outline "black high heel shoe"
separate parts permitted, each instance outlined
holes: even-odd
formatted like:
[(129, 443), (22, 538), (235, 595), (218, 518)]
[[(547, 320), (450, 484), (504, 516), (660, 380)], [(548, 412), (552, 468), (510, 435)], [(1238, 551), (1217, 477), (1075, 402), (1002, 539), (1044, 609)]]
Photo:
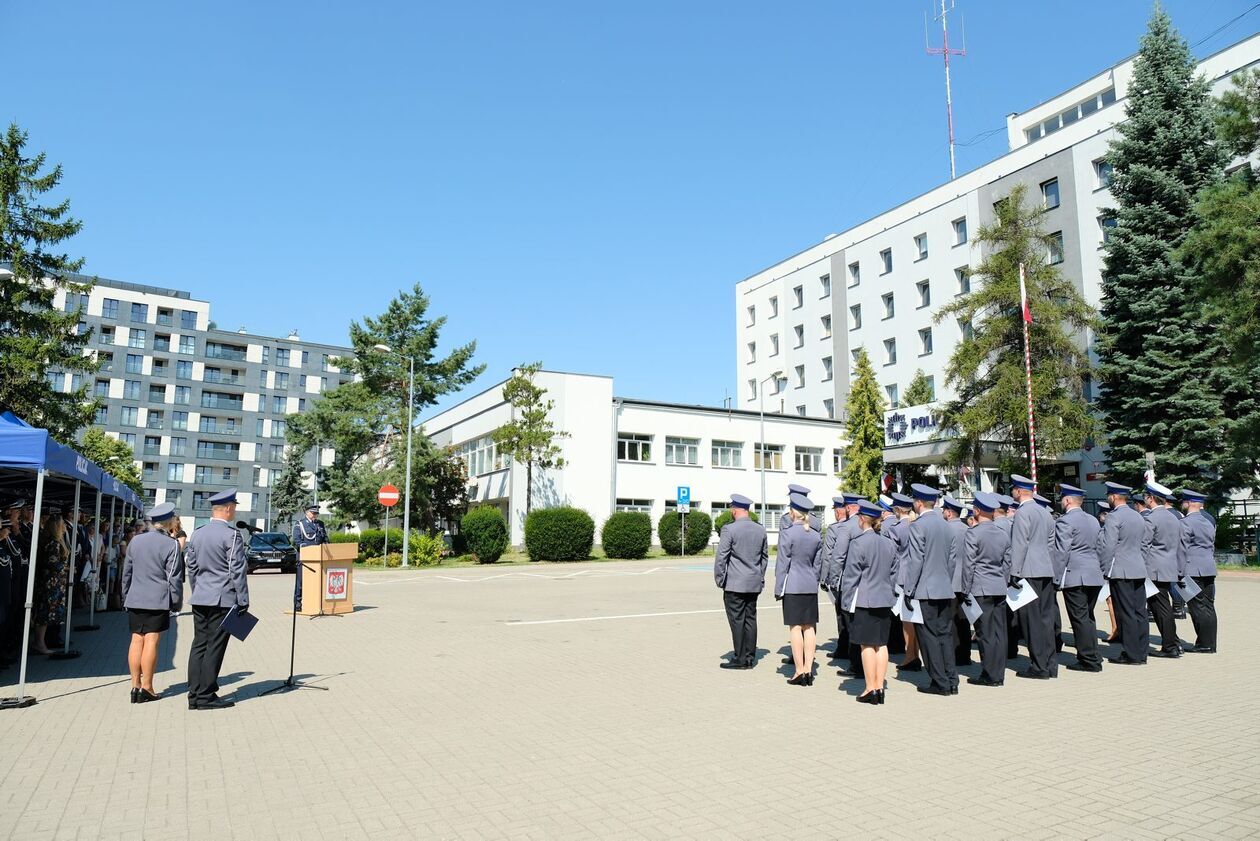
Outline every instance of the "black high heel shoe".
[(885, 692), (887, 691), (881, 689), (876, 691), (875, 693), (878, 697), (877, 704), (882, 706), (885, 702)]
[(130, 703), (134, 704), (139, 703), (139, 695), (140, 689), (133, 687), (130, 693)]
[(876, 705), (879, 703), (878, 694), (879, 694), (877, 690), (872, 690), (856, 697), (856, 702), (865, 704)]
[(810, 677), (808, 673), (803, 673), (787, 680), (787, 683), (791, 685), (804, 686), (808, 685), (809, 677)]
[(160, 696), (149, 691), (141, 687), (137, 692), (138, 703), (150, 702), (159, 700)]
[(806, 674), (807, 680), (805, 685), (810, 686), (814, 685), (814, 676), (812, 672)]

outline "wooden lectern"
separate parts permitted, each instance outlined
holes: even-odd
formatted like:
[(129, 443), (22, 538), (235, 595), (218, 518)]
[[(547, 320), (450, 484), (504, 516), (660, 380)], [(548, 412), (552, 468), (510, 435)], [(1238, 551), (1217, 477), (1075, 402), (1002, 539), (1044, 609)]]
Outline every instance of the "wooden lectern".
[(353, 612), (353, 565), (358, 555), (358, 543), (339, 543), (302, 547), (299, 552), (300, 572), (302, 576), (302, 603), (300, 616), (336, 615)]

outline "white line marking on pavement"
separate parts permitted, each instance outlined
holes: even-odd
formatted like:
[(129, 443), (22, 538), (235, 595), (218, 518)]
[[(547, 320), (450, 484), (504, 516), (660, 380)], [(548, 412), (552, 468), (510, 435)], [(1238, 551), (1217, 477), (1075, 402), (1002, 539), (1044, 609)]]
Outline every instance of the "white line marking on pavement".
[(680, 611), (587, 617), (539, 620), (509, 620), (504, 624), (511, 625), (530, 625), (553, 624), (613, 620), (670, 616), (718, 613), (722, 613), (725, 609), (709, 609), (703, 610)]

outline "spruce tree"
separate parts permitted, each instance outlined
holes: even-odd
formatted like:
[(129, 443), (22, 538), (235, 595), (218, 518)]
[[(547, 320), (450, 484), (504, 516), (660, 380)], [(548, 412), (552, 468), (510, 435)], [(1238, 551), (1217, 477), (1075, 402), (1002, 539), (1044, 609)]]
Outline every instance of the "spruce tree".
[(10, 410), (34, 426), (45, 428), (58, 440), (69, 443), (93, 419), (94, 403), (88, 398), (88, 380), (75, 392), (56, 391), (45, 377), (52, 367), (69, 375), (94, 373), (97, 363), (83, 353), (89, 336), (76, 330), (80, 317), (77, 307), (61, 312), (54, 307), (56, 292), (63, 291), (75, 301), (92, 287), (74, 278), (84, 262), (57, 251), (58, 246), (81, 230), (81, 222), (69, 216), (69, 200), (50, 206), (38, 203), (41, 196), (59, 186), (63, 174), (59, 165), (44, 173), (46, 158), (43, 152), (29, 157), (23, 152), (28, 135), (12, 123), (0, 142), (0, 410)]
[(929, 383), (927, 377), (922, 369), (917, 369), (901, 400), (902, 404), (907, 407), (919, 406), (934, 401), (934, 390)]
[(1221, 475), (1225, 433), (1220, 363), (1228, 354), (1218, 331), (1204, 325), (1198, 300), (1199, 276), (1176, 251), (1197, 219), (1193, 202), (1200, 190), (1220, 179), (1225, 154), (1216, 141), (1208, 82), (1196, 76), (1196, 64), (1184, 39), (1174, 30), (1167, 15), (1157, 8), (1142, 39), (1131, 80), (1126, 115), (1107, 155), (1115, 173), (1111, 184), (1116, 225), (1105, 247), (1105, 265), (1102, 277), (1102, 325), (1097, 346), (1102, 389), (1098, 403), (1106, 425), (1106, 448), (1110, 475), (1120, 480), (1135, 482), (1146, 468), (1145, 453), (1155, 453), (1157, 479), (1171, 487), (1184, 484), (1218, 492), (1231, 480)]
[(845, 449), (842, 476), (842, 487), (849, 492), (861, 494), (872, 500), (878, 497), (883, 470), (884, 420), (885, 401), (868, 354), (864, 348), (859, 348), (855, 374), (846, 403), (846, 436), (849, 442)]
[(276, 516), (276, 522), (286, 524), (295, 518), (303, 515), (306, 506), (311, 498), (310, 492), (305, 488), (304, 475), (305, 452), (294, 447), (289, 447), (285, 457), (284, 468), (272, 484), (270, 505)]

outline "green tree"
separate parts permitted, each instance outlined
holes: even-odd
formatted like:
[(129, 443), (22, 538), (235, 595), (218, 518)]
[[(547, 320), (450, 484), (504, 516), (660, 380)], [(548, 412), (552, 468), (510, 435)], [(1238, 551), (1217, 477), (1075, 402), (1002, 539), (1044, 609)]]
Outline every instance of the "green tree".
[(1226, 432), (1223, 397), (1231, 388), (1227, 368), (1219, 363), (1230, 355), (1219, 331), (1204, 323), (1197, 294), (1202, 282), (1194, 267), (1178, 256), (1178, 248), (1196, 221), (1195, 196), (1205, 187), (1220, 179), (1226, 153), (1217, 142), (1208, 82), (1196, 75), (1196, 64), (1184, 39), (1174, 30), (1167, 15), (1157, 8), (1142, 39), (1131, 80), (1125, 119), (1107, 155), (1114, 171), (1111, 187), (1116, 225), (1106, 244), (1102, 286), (1102, 327), (1097, 345), (1102, 389), (1097, 403), (1105, 421), (1109, 473), (1117, 477), (1139, 478), (1146, 467), (1145, 452), (1155, 453), (1159, 481), (1174, 487), (1184, 484), (1219, 493), (1238, 478), (1225, 476)]
[[(909, 407), (919, 406), (935, 401), (934, 389), (922, 369), (917, 369), (901, 400), (902, 405)], [(916, 483), (932, 484), (933, 480), (929, 475), (926, 464), (902, 463), (897, 466), (897, 478), (903, 488)]]
[(883, 470), (884, 420), (885, 401), (868, 354), (864, 348), (859, 348), (855, 376), (846, 401), (846, 435), (849, 442), (845, 449), (843, 461), (842, 486), (850, 492), (861, 494), (872, 500), (878, 497)]
[(119, 440), (109, 436), (99, 428), (94, 426), (87, 429), (77, 447), (83, 455), (101, 467), (112, 476), (139, 494), (144, 494), (140, 474), (136, 466), (135, 455), (131, 447)]
[(1027, 185), (1017, 184), (1008, 196), (996, 203), (996, 222), (980, 229), (974, 241), (985, 256), (973, 274), (980, 282), (937, 312), (936, 320), (953, 319), (970, 326), (946, 366), (946, 376), (956, 395), (943, 406), (939, 426), (956, 434), (950, 445), (949, 461), (957, 466), (977, 463), (983, 441), (997, 445), (1004, 470), (1026, 469), (1029, 438), (1025, 355), (1019, 267), (1024, 266), (1027, 299), (1033, 322), (1028, 325), (1038, 455), (1049, 459), (1082, 446), (1096, 431), (1096, 422), (1083, 398), (1083, 381), (1091, 370), (1081, 336), (1087, 328), (1096, 327), (1096, 316), (1071, 281), (1065, 279), (1047, 257), (1060, 244), (1056, 237), (1043, 231), (1044, 209), (1027, 202)]
[(534, 469), (562, 468), (565, 463), (558, 441), (570, 437), (568, 433), (556, 429), (549, 416), (555, 402), (545, 398), (548, 391), (535, 383), (535, 377), (541, 368), (541, 361), (518, 367), (503, 388), (503, 398), (513, 407), (513, 420), (494, 431), (493, 437), (500, 453), (526, 465), (526, 515), (532, 510), (533, 479)]
[(281, 523), (288, 523), (303, 513), (306, 506), (312, 501), (310, 492), (305, 488), (304, 473), (306, 453), (294, 447), (289, 447), (285, 459), (284, 467), (272, 486), (270, 504), (276, 515), (276, 520)]
[(95, 404), (88, 398), (87, 383), (72, 393), (55, 390), (45, 377), (51, 367), (70, 374), (96, 372), (96, 361), (83, 353), (90, 334), (77, 332), (80, 314), (77, 308), (60, 312), (53, 306), (58, 291), (74, 296), (88, 292), (92, 285), (75, 278), (84, 261), (56, 251), (59, 245), (79, 232), (83, 224), (69, 215), (69, 200), (51, 206), (39, 203), (40, 197), (60, 186), (63, 171), (59, 165), (44, 173), (46, 157), (42, 152), (29, 157), (23, 154), (28, 135), (12, 123), (0, 143), (0, 260), (10, 271), (0, 270), (0, 410), (11, 411), (34, 426), (45, 428), (57, 439), (67, 443), (92, 420)]

